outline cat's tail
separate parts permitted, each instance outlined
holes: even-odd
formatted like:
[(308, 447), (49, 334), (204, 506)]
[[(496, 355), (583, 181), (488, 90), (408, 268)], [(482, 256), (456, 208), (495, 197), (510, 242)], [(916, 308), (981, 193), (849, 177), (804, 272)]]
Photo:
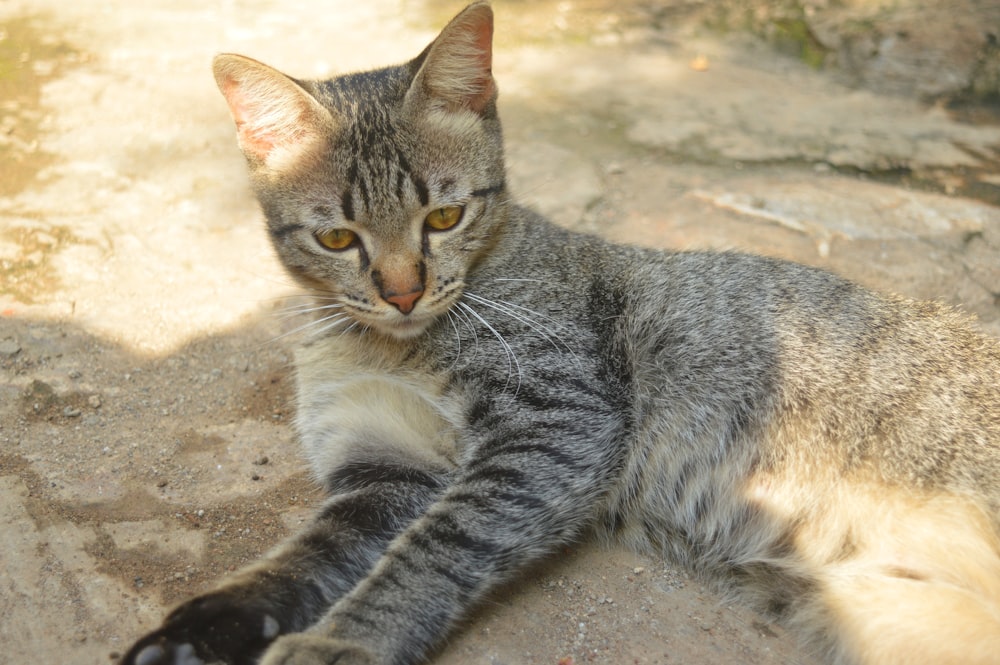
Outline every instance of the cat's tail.
[[(836, 561), (811, 561), (813, 589), (794, 610), (790, 621), (818, 644), (835, 665), (1000, 665), (1000, 543), (994, 523), (978, 504), (957, 496), (916, 497), (883, 492), (839, 493), (838, 527), (848, 527), (853, 547)], [(810, 541), (800, 536), (796, 543), (799, 553), (810, 559)], [(813, 555), (823, 549), (819, 538)]]
[(838, 634), (831, 662), (872, 665), (995, 665), (1000, 662), (1000, 619), (996, 612), (996, 605), (977, 592), (940, 581), (911, 579), (878, 573), (844, 574), (827, 589), (825, 611), (833, 614)]

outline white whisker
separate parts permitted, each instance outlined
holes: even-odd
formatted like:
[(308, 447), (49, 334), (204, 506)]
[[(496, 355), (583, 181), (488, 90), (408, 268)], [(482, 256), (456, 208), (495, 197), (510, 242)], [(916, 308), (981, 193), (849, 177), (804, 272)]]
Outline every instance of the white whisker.
[(351, 318), (346, 312), (337, 312), (337, 313), (308, 322), (273, 338), (269, 342), (274, 342), (284, 338), (317, 326), (324, 326), (318, 330), (313, 330), (309, 332), (314, 336), (318, 336), (328, 331), (345, 322), (345, 320), (351, 320)]
[(343, 305), (339, 303), (333, 303), (312, 307), (304, 306), (306, 305), (289, 307), (278, 311), (275, 313), (283, 318), (290, 318), (299, 315), (319, 311), (343, 308)]
[(559, 337), (555, 330), (540, 323), (533, 317), (541, 318), (553, 323), (558, 327), (564, 327), (560, 322), (529, 308), (513, 303), (501, 300), (491, 300), (466, 291), (465, 296), (483, 305), (500, 312), (523, 324), (536, 332), (558, 350), (564, 349), (577, 360), (577, 356), (569, 345)]
[(515, 396), (519, 391), (522, 375), (520, 365), (512, 348), (500, 333), (490, 324), (474, 309), (469, 304), (459, 301), (457, 304), (481, 323), (495, 336), (505, 350), (508, 360), (508, 378), (504, 390), (509, 387), (510, 378), (514, 368), (516, 365), (518, 378), (518, 384), (515, 390)]
[(475, 326), (467, 314), (463, 310), (459, 309), (457, 310), (449, 310), (454, 312), (461, 317), (467, 328), (472, 332), (475, 344), (475, 350), (477, 354), (479, 350), (479, 342), (478, 333)]
[(331, 330), (344, 323), (346, 315), (342, 315), (338, 317), (328, 317), (320, 320), (318, 323), (332, 320), (333, 321), (316, 330), (310, 330), (308, 333), (314, 337), (319, 337)]
[(449, 309), (446, 313), (448, 320), (454, 330), (457, 346), (455, 359), (449, 367), (448, 372), (450, 373), (460, 359), (462, 348), (461, 339), (461, 335), (457, 325), (454, 320), (455, 316), (454, 312)]
[(340, 301), (342, 297), (333, 293), (311, 293), (289, 293), (278, 295), (271, 297), (258, 299), (258, 302), (274, 302), (294, 300), (312, 302), (324, 300), (331, 301)]

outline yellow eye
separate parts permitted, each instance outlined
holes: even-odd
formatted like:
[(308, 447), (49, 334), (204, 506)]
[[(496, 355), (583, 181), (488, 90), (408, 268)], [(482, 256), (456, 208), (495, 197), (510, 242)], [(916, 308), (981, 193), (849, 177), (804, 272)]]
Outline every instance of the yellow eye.
[(425, 225), (432, 230), (441, 231), (447, 230), (458, 224), (462, 217), (464, 208), (460, 206), (449, 206), (432, 211), (425, 219)]
[(320, 232), (316, 234), (317, 240), (325, 247), (331, 250), (343, 250), (353, 245), (357, 239), (357, 235), (352, 231), (345, 229), (334, 229), (326, 231)]

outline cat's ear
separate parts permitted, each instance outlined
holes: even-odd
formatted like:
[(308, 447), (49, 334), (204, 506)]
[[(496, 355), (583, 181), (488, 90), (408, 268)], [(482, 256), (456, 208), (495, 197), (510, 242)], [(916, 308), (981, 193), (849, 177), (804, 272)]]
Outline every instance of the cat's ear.
[(228, 104), (237, 129), (239, 145), (252, 164), (278, 170), (315, 151), (328, 141), (334, 130), (334, 121), (329, 111), (295, 81), (274, 69), (250, 58), (231, 54), (221, 54), (213, 59), (213, 72), (217, 83)]
[(455, 17), (442, 31), (434, 41), (415, 61), (420, 67), (410, 90), (411, 95), (427, 98), (444, 105), (449, 112), (465, 109), (481, 114), (496, 97), (496, 86), (492, 74), (492, 55), (493, 13), (488, 1), (474, 2)]

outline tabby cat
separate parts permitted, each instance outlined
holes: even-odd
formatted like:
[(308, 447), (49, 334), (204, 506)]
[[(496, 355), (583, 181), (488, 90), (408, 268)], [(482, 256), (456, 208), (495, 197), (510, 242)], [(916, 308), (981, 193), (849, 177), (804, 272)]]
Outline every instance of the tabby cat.
[(670, 253), (616, 245), (554, 226), (509, 200), (491, 60), (493, 14), (487, 2), (476, 2), (460, 13), (418, 57), (403, 65), (319, 81), (295, 80), (244, 56), (219, 55), (214, 74), (231, 111), (273, 244), (289, 272), (315, 296), (316, 330), (297, 355), (297, 429), (314, 473), (329, 495), (311, 524), (258, 562), (176, 609), (123, 657), (127, 665), (200, 664), (363, 665), (423, 663), (461, 619), (493, 590), (560, 546), (591, 532), (675, 560), (781, 618), (831, 664), (1000, 663), (1000, 345), (942, 306), (881, 296), (825, 272), (782, 261), (733, 253)]

